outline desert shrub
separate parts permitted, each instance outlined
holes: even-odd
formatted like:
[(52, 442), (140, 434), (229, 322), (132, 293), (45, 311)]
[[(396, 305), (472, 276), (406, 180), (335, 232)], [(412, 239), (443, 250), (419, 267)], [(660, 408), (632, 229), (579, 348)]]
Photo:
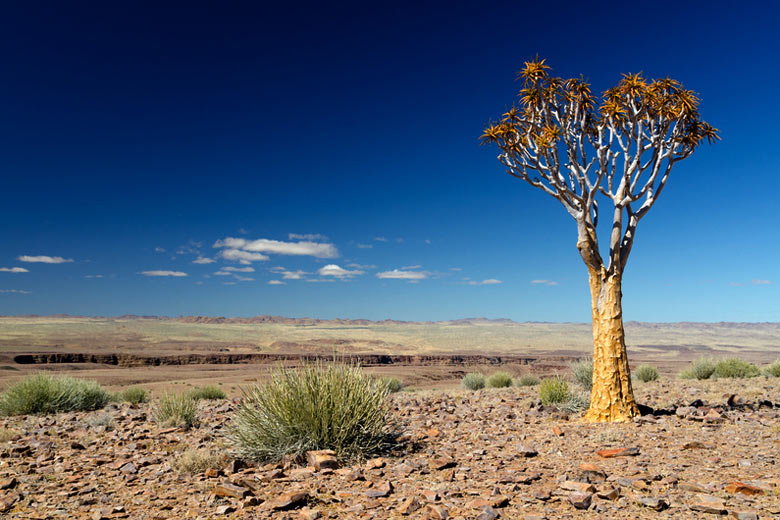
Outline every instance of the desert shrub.
[(195, 388), (189, 392), (189, 397), (195, 401), (202, 400), (217, 400), (226, 398), (226, 393), (219, 387), (211, 385)]
[(728, 358), (720, 360), (716, 363), (713, 375), (718, 378), (745, 378), (760, 376), (760, 370), (753, 364), (742, 360), (738, 358)]
[(778, 360), (766, 366), (763, 371), (766, 376), (773, 377), (780, 377), (780, 360)]
[(117, 397), (119, 401), (123, 402), (127, 402), (133, 404), (138, 404), (148, 402), (149, 398), (147, 391), (145, 389), (138, 387), (132, 387), (123, 390), (117, 393)]
[(657, 380), (659, 377), (658, 371), (655, 367), (645, 364), (638, 366), (634, 373), (635, 377), (643, 382), (648, 382)]
[(113, 429), (114, 425), (114, 421), (112, 415), (109, 413), (101, 413), (97, 414), (92, 414), (88, 417), (87, 422), (88, 425), (93, 428), (98, 427), (102, 427), (108, 430)]
[(181, 453), (174, 456), (171, 462), (171, 467), (179, 473), (190, 474), (197, 474), (205, 472), (208, 469), (219, 469), (224, 464), (225, 460), (224, 455), (213, 450), (203, 449), (194, 449), (190, 448)]
[(194, 424), (197, 418), (197, 401), (191, 398), (190, 394), (179, 394), (166, 392), (152, 405), (152, 413), (155, 420), (164, 427), (178, 427), (189, 428)]
[(94, 381), (78, 379), (70, 377), (56, 376), (40, 373), (25, 378), (9, 387), (0, 397), (0, 415), (48, 414), (52, 413), (74, 411), (87, 411), (102, 408), (109, 402), (109, 393)]
[(506, 372), (500, 371), (495, 373), (488, 377), (486, 383), (488, 387), (493, 388), (504, 388), (512, 386), (512, 378), (510, 374)]
[(702, 380), (709, 379), (713, 374), (715, 370), (715, 362), (709, 358), (700, 358), (693, 361), (690, 369), (687, 369), (690, 371), (688, 379), (693, 379)]
[(0, 443), (4, 443), (13, 440), (16, 436), (21, 435), (20, 431), (12, 428), (0, 427)]
[(403, 389), (403, 385), (401, 381), (397, 378), (385, 378), (384, 381), (387, 386), (389, 393), (395, 393), (400, 391)]
[(539, 390), (540, 399), (544, 405), (556, 405), (565, 402), (570, 396), (569, 384), (563, 379), (559, 377), (555, 377), (542, 380)]
[(590, 401), (589, 395), (583, 392), (579, 392), (575, 393), (570, 393), (564, 401), (553, 405), (558, 409), (562, 411), (566, 411), (572, 413), (577, 413), (585, 410), (589, 407)]
[(237, 455), (244, 459), (256, 461), (278, 460), (286, 454), (300, 455), (310, 450), (332, 449), (340, 459), (353, 460), (375, 455), (388, 449), (399, 434), (389, 412), (388, 386), (380, 379), (365, 374), (359, 366), (336, 363), (308, 362), (298, 368), (278, 368), (272, 371), (268, 380), (245, 391), (242, 400), (233, 416), (228, 436)]
[(484, 388), (486, 383), (485, 375), (476, 372), (467, 374), (462, 378), (461, 383), (464, 388), (471, 390), (478, 390)]
[(541, 381), (539, 378), (531, 374), (524, 374), (515, 380), (515, 385), (520, 387), (525, 386), (533, 386), (538, 385)]
[(576, 382), (589, 392), (592, 388), (593, 368), (593, 361), (590, 357), (585, 359), (579, 360), (570, 364), (570, 368)]

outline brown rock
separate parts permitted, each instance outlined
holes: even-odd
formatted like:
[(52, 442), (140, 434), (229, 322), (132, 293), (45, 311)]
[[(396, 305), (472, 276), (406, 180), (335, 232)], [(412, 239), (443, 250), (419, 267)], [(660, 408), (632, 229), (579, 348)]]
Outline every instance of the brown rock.
[(577, 509), (585, 510), (589, 508), (592, 502), (593, 495), (589, 493), (577, 492), (576, 491), (569, 494), (568, 499), (571, 504)]
[(339, 465), (334, 451), (330, 450), (317, 450), (315, 451), (308, 451), (306, 455), (308, 463), (316, 469), (318, 470), (329, 469), (337, 469)]
[(438, 493), (432, 490), (423, 490), (422, 493), (423, 497), (429, 502), (434, 502), (439, 498)]
[(237, 509), (233, 506), (228, 504), (229, 505), (222, 505), (217, 507), (215, 512), (219, 515), (223, 515), (231, 513), (235, 511)]
[(669, 506), (668, 502), (664, 498), (646, 497), (641, 497), (637, 500), (640, 504), (655, 510), (660, 511), (667, 509)]
[(444, 456), (431, 459), (429, 462), (429, 467), (434, 470), (441, 470), (456, 467), (456, 461), (450, 457)]
[(559, 486), (563, 489), (569, 491), (574, 491), (591, 494), (595, 492), (596, 490), (594, 486), (588, 483), (585, 483), (573, 481), (565, 481)]
[(500, 516), (499, 513), (489, 506), (484, 507), (479, 515), (477, 515), (476, 520), (495, 520)]
[(133, 462), (127, 462), (127, 463), (121, 466), (119, 470), (124, 474), (128, 475), (132, 475), (137, 473), (138, 472), (137, 468)]
[(725, 487), (726, 492), (733, 494), (741, 493), (747, 495), (753, 495), (764, 494), (764, 490), (760, 488), (743, 482), (736, 481), (728, 484)]
[(403, 502), (399, 508), (399, 512), (403, 515), (408, 515), (416, 511), (422, 507), (422, 503), (418, 500), (416, 496), (412, 496), (407, 499)]
[(538, 455), (538, 451), (529, 446), (520, 444), (522, 445), (517, 445), (517, 452), (520, 456), (528, 458), (535, 457)]
[(449, 518), (449, 514), (448, 510), (444, 507), (439, 505), (430, 505), (428, 509), (428, 513), (427, 518), (434, 520), (446, 520)]
[(307, 500), (309, 496), (307, 492), (301, 491), (296, 491), (294, 492), (290, 492), (283, 494), (267, 503), (268, 507), (275, 510), (284, 510), (293, 509), (302, 506)]
[(3, 490), (12, 489), (17, 486), (17, 481), (15, 477), (13, 477), (0, 481), (0, 490)]
[(603, 458), (609, 458), (627, 456), (634, 456), (639, 455), (639, 448), (633, 447), (629, 447), (627, 448), (623, 448), (607, 449), (601, 450), (596, 453)]
[(229, 497), (241, 499), (251, 495), (251, 491), (243, 487), (234, 484), (228, 483), (221, 483), (216, 485), (213, 492), (216, 496)]
[(742, 511), (740, 512), (736, 511), (732, 511), (730, 515), (739, 520), (758, 520), (758, 516), (755, 512), (749, 511)]
[(299, 517), (303, 520), (316, 520), (321, 517), (321, 513), (317, 510), (310, 509), (307, 507), (303, 507), (299, 513)]
[(220, 475), (220, 471), (216, 469), (212, 468), (209, 468), (205, 470), (204, 475), (205, 477), (210, 478), (219, 477)]
[(714, 514), (726, 514), (727, 512), (720, 498), (710, 495), (700, 494), (696, 494), (692, 500), (688, 505), (692, 510), (702, 512)]
[(372, 498), (376, 498), (387, 497), (392, 493), (393, 489), (392, 482), (386, 481), (377, 485), (375, 484), (372, 488), (365, 492), (365, 495)]
[(13, 494), (8, 494), (0, 498), (0, 512), (6, 512), (10, 510), (14, 505), (22, 497), (17, 493), (11, 493)]
[(237, 459), (232, 459), (229, 463), (224, 469), (224, 473), (230, 475), (238, 472), (247, 467), (247, 465), (244, 461)]
[(557, 436), (563, 436), (564, 434), (564, 432), (558, 426), (554, 426), (552, 430), (553, 434)]
[(607, 500), (615, 500), (620, 497), (619, 489), (613, 487), (608, 485), (601, 485), (597, 490), (597, 496), (602, 499)]
[(365, 466), (367, 470), (379, 469), (386, 466), (386, 460), (381, 457), (377, 458), (371, 459), (367, 461)]

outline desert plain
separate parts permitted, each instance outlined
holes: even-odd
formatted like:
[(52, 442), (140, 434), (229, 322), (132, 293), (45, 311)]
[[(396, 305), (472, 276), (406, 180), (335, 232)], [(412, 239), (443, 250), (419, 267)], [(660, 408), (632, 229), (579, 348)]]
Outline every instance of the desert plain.
[[(637, 399), (644, 407), (642, 416), (626, 424), (584, 424), (579, 413), (541, 405), (537, 386), (468, 391), (458, 384), (467, 372), (505, 370), (515, 375), (568, 375), (568, 362), (590, 354), (590, 324), (526, 323), (480, 319), (419, 323), (275, 318), (92, 318), (58, 317), (0, 317), (0, 387), (4, 388), (26, 375), (45, 370), (95, 380), (112, 390), (141, 385), (153, 394), (216, 383), (228, 393), (228, 399), (200, 402), (197, 425), (188, 429), (156, 424), (149, 404), (112, 403), (100, 411), (0, 418), (0, 508), (7, 518), (34, 519), (229, 519), (342, 519), (406, 518), (415, 519), (711, 518), (726, 515), (742, 519), (778, 517), (780, 508), (780, 378), (763, 376), (747, 379), (681, 380), (675, 375), (697, 357), (737, 357), (762, 365), (780, 358), (780, 324), (626, 323), (631, 367), (645, 362), (657, 366), (662, 376), (656, 381), (633, 383)], [(312, 356), (357, 360), (369, 372), (401, 379), (406, 389), (390, 396), (391, 414), (403, 432), (401, 445), (382, 457), (359, 461), (285, 460), (264, 465), (247, 464), (233, 456), (226, 435), (243, 388), (262, 381), (270, 368)], [(181, 471), (181, 460), (192, 452), (210, 454), (212, 462), (204, 471)]]

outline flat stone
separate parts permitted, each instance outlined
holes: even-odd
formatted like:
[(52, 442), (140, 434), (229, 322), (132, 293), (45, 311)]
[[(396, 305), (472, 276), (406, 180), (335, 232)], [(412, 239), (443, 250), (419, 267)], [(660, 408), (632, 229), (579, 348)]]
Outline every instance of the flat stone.
[(640, 452), (639, 448), (633, 447), (628, 447), (626, 448), (622, 448), (606, 449), (598, 451), (597, 454), (601, 457), (605, 458), (609, 458), (627, 456), (637, 456)]
[(560, 488), (569, 491), (575, 491), (583, 493), (587, 493), (591, 494), (595, 492), (596, 488), (592, 484), (580, 482), (572, 481), (565, 481), (560, 484)]
[(422, 507), (422, 504), (415, 495), (405, 500), (399, 507), (399, 512), (403, 515), (408, 515), (418, 510)]
[(303, 491), (296, 491), (294, 492), (290, 492), (283, 494), (267, 503), (268, 507), (275, 510), (284, 510), (293, 509), (301, 506), (305, 503), (309, 496), (307, 492)]
[(235, 498), (242, 499), (253, 494), (249, 489), (234, 484), (228, 483), (221, 483), (216, 485), (213, 491), (215, 495), (225, 497), (230, 497)]
[(701, 512), (715, 514), (726, 514), (727, 512), (726, 508), (725, 508), (721, 499), (715, 496), (702, 494), (696, 494), (689, 504), (690, 509)]
[(732, 511), (730, 515), (738, 520), (758, 520), (758, 516), (757, 513), (750, 511)]
[(573, 492), (569, 494), (568, 499), (569, 501), (576, 509), (585, 510), (589, 508), (592, 502), (593, 495), (589, 493), (577, 492)]
[(517, 445), (517, 452), (520, 456), (528, 458), (535, 457), (538, 455), (538, 451), (530, 446), (524, 445)]
[(501, 515), (490, 506), (487, 506), (482, 509), (482, 511), (477, 515), (476, 520), (494, 520), (496, 519)]
[(441, 470), (455, 467), (457, 464), (453, 458), (444, 456), (446, 457), (439, 457), (429, 460), (429, 467), (434, 470)]
[(375, 485), (372, 488), (365, 492), (365, 495), (372, 498), (376, 498), (387, 497), (392, 493), (393, 489), (392, 483), (388, 481)]
[(725, 487), (726, 492), (733, 494), (741, 493), (747, 495), (754, 495), (765, 494), (764, 490), (760, 488), (743, 482), (736, 481), (728, 484)]
[(608, 485), (603, 485), (598, 488), (596, 493), (599, 498), (606, 500), (616, 500), (620, 495), (619, 489)]
[(215, 512), (219, 515), (223, 515), (231, 513), (235, 511), (237, 509), (233, 506), (228, 504), (229, 505), (222, 505), (217, 507)]
[(0, 498), (0, 512), (6, 512), (12, 508), (17, 501), (22, 497), (17, 493), (11, 493), (13, 494), (8, 494)]
[(657, 511), (662, 511), (668, 508), (669, 504), (666, 500), (662, 498), (650, 497), (640, 497), (637, 502), (644, 506), (648, 507)]
[(15, 477), (13, 477), (0, 481), (0, 490), (2, 490), (13, 489), (17, 484), (18, 483)]
[(446, 520), (449, 518), (449, 514), (448, 509), (440, 505), (430, 505), (428, 509), (428, 518), (435, 520)]
[(127, 462), (127, 463), (121, 466), (119, 470), (124, 474), (128, 475), (135, 474), (138, 472), (137, 468), (133, 462)]
[(331, 450), (317, 450), (315, 451), (309, 451), (306, 453), (306, 457), (309, 464), (318, 470), (329, 469), (337, 469), (339, 465), (335, 452)]
[(299, 516), (301, 520), (316, 520), (321, 518), (321, 514), (319, 510), (314, 510), (304, 506), (299, 512)]

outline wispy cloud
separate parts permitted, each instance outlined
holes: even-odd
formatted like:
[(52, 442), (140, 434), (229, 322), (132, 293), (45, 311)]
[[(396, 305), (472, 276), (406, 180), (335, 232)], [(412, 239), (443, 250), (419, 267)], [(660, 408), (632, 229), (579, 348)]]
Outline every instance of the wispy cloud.
[(320, 234), (301, 234), (289, 233), (287, 237), (291, 240), (305, 240), (312, 241), (321, 240), (323, 241), (328, 239), (327, 236)]
[(215, 262), (217, 261), (211, 258), (205, 257), (199, 255), (196, 259), (191, 262), (194, 264), (210, 264)]
[(769, 285), (774, 283), (770, 280), (760, 279), (754, 279), (750, 282), (754, 285)]
[(284, 279), (297, 280), (302, 279), (304, 275), (310, 274), (311, 273), (301, 270), (290, 271), (283, 267), (275, 267), (270, 270), (273, 272), (281, 274)]
[(266, 283), (269, 285), (285, 285), (285, 282), (278, 280), (271, 280)]
[(31, 294), (31, 291), (24, 290), (10, 289), (0, 289), (0, 293), (21, 294)]
[(486, 280), (478, 281), (470, 281), (466, 283), (469, 285), (491, 285), (500, 284), (503, 282), (497, 279), (484, 279)]
[(250, 266), (244, 267), (227, 266), (220, 268), (220, 271), (238, 272), (247, 273), (253, 272), (256, 270), (252, 267)]
[(557, 281), (548, 280), (542, 279), (537, 279), (535, 280), (531, 280), (530, 284), (540, 285), (555, 286), (559, 285)]
[(66, 259), (62, 257), (56, 256), (50, 256), (42, 255), (38, 256), (22, 255), (17, 258), (19, 261), (31, 263), (44, 263), (53, 264), (70, 263), (74, 261), (71, 259)]
[(394, 269), (389, 271), (380, 272), (376, 274), (376, 277), (382, 279), (393, 279), (416, 280), (426, 279), (430, 273), (423, 271), (414, 271)]
[(154, 250), (155, 252), (162, 253), (166, 252), (166, 249), (161, 247), (155, 247)]
[(462, 271), (462, 268), (458, 267), (451, 267), (453, 268), (449, 268), (449, 270), (459, 272), (457, 271)]
[(145, 276), (154, 277), (185, 277), (189, 275), (184, 272), (179, 271), (163, 270), (150, 270), (148, 271), (143, 271), (139, 273)]
[(231, 260), (238, 261), (242, 264), (248, 264), (254, 261), (264, 261), (269, 259), (269, 257), (260, 253), (256, 253), (244, 251), (237, 249), (225, 249), (219, 253), (219, 256), (227, 260)]
[(376, 241), (383, 242), (388, 242), (388, 240), (386, 237), (382, 236), (376, 236), (378, 237), (374, 237), (375, 242)]
[(408, 266), (405, 266), (401, 267), (401, 270), (416, 270), (421, 268), (423, 266), (419, 265), (412, 265)]
[(367, 264), (351, 263), (347, 264), (349, 268), (350, 267), (357, 269), (372, 269), (376, 268), (376, 265)]
[(88, 278), (92, 278), (99, 279), (104, 277), (105, 276), (101, 274), (97, 274), (95, 275), (86, 275), (83, 277)]
[(289, 242), (267, 239), (248, 240), (240, 238), (229, 237), (215, 242), (214, 247), (226, 249), (220, 254), (226, 258), (225, 253), (233, 251), (241, 252), (274, 254), (308, 256), (312, 256), (318, 258), (335, 258), (339, 256), (338, 251), (332, 243), (307, 241)]
[(30, 270), (20, 267), (13, 267), (9, 268), (5, 267), (1, 267), (3, 268), (0, 268), (0, 272), (19, 273), (28, 273), (29, 271)]
[(254, 281), (255, 279), (251, 277), (248, 277), (235, 274), (234, 277), (236, 280), (243, 281)]
[(320, 276), (328, 276), (341, 279), (350, 278), (359, 275), (364, 274), (364, 271), (360, 270), (348, 270), (341, 267), (335, 264), (329, 264), (319, 269), (317, 272)]
[(361, 249), (369, 249), (373, 248), (373, 245), (371, 244), (359, 244), (361, 243), (357, 244), (357, 247)]

